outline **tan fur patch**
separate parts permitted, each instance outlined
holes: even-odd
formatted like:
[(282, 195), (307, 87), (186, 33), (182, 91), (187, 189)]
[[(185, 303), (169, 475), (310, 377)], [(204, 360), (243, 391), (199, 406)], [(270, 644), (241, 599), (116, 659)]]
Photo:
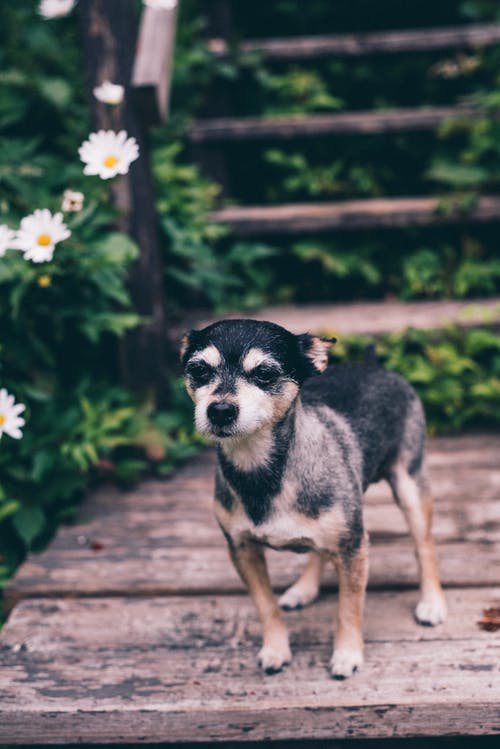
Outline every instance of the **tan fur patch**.
[(273, 397), (273, 423), (279, 422), (283, 418), (298, 394), (299, 388), (295, 382), (291, 381), (285, 383), (280, 394)]
[(328, 354), (333, 342), (322, 339), (314, 336), (312, 344), (307, 353), (308, 358), (310, 359), (315, 367), (319, 372), (323, 372), (328, 367)]
[(199, 351), (192, 357), (191, 361), (200, 361), (204, 362), (213, 367), (217, 367), (221, 362), (221, 355), (218, 349), (212, 344)]
[(279, 365), (274, 358), (257, 347), (255, 347), (250, 349), (243, 360), (242, 364), (244, 371), (249, 372), (264, 362), (272, 364)]
[(181, 339), (180, 356), (181, 360), (182, 360), (187, 350), (189, 343), (188, 335), (184, 334)]

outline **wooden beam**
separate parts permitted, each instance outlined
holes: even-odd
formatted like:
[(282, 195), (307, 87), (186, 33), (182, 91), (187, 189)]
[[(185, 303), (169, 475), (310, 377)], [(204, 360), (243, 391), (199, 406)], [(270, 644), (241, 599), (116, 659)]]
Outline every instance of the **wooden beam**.
[(286, 204), (274, 206), (250, 206), (225, 208), (211, 213), (209, 218), (216, 223), (224, 223), (230, 226), (233, 234), (237, 236), (248, 236), (262, 234), (305, 232), (319, 232), (329, 230), (342, 230), (378, 227), (390, 227), (423, 226), (437, 224), (500, 221), (500, 196), (488, 196), (479, 198), (475, 206), (466, 212), (456, 209), (441, 212), (440, 207), (445, 202), (443, 198), (426, 197), (358, 200), (335, 202), (296, 204)]
[(382, 111), (370, 111), (349, 112), (309, 115), (292, 115), (273, 117), (217, 118), (195, 121), (188, 132), (188, 138), (195, 143), (235, 140), (277, 138), (283, 139), (316, 135), (339, 134), (373, 134), (396, 131), (435, 129), (444, 121), (452, 117), (477, 118), (485, 115), (483, 111), (471, 108), (451, 106), (429, 107), (410, 108)]
[(132, 74), (132, 86), (142, 111), (143, 118), (147, 118), (148, 124), (156, 124), (168, 117), (175, 39), (177, 8), (177, 4), (170, 8), (160, 8), (145, 6), (142, 14)]
[[(389, 53), (415, 51), (423, 51), (452, 48), (476, 48), (500, 43), (500, 24), (472, 24), (463, 26), (376, 32), (354, 34), (248, 40), (240, 43), (237, 50), (241, 53), (251, 53), (258, 52), (267, 59), (298, 59), (324, 57), (334, 55), (357, 56), (376, 53)], [(222, 38), (213, 38), (209, 44), (209, 48), (216, 57), (225, 57), (230, 54), (231, 46)]]
[[(163, 280), (163, 270), (159, 243), (151, 169), (145, 130), (132, 101), (130, 85), (137, 29), (135, 0), (87, 0), (78, 5), (83, 42), (92, 126), (96, 129), (126, 130), (139, 144), (140, 156), (131, 166), (128, 173), (111, 181), (110, 189), (112, 201), (119, 213), (116, 223), (117, 228), (132, 237), (140, 247), (140, 256), (129, 271), (128, 285), (134, 311), (144, 317), (146, 322), (129, 332), (122, 340), (120, 356), (122, 381), (126, 386), (138, 391), (149, 391), (159, 403), (163, 400), (166, 389), (166, 319)], [(111, 117), (106, 105), (98, 101), (92, 94), (93, 88), (105, 80), (124, 85), (126, 92), (123, 103), (114, 108)]]

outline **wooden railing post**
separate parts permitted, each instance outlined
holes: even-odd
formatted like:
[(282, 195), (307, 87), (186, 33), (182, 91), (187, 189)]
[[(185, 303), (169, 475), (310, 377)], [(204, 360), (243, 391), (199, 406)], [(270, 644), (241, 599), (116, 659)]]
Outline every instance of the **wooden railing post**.
[[(166, 321), (163, 276), (151, 168), (144, 126), (139, 111), (134, 109), (131, 93), (131, 80), (138, 29), (137, 6), (135, 0), (83, 0), (79, 4), (81, 30), (83, 38), (92, 127), (98, 129), (125, 130), (138, 141), (141, 156), (131, 166), (128, 175), (115, 178), (111, 184), (112, 201), (121, 213), (116, 221), (117, 228), (131, 236), (140, 247), (140, 256), (130, 270), (129, 287), (134, 310), (147, 319), (144, 323), (126, 335), (121, 346), (121, 370), (123, 383), (134, 390), (152, 392), (157, 403), (163, 401), (166, 390)], [(96, 100), (92, 93), (94, 87), (105, 80), (124, 85), (126, 93), (123, 102), (110, 113), (106, 105)]]

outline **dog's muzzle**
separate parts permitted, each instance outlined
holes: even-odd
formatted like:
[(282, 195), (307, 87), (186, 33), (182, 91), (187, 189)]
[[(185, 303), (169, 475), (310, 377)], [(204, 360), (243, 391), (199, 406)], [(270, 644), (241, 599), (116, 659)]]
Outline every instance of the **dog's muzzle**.
[(232, 425), (236, 420), (238, 416), (238, 407), (232, 403), (225, 401), (217, 401), (210, 404), (207, 409), (207, 416), (212, 425), (218, 427), (224, 427)]

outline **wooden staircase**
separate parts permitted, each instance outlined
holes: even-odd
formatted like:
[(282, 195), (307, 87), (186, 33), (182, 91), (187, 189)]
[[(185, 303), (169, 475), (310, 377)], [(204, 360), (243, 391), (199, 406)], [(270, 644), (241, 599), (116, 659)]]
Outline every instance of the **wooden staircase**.
[[(482, 196), (470, 210), (443, 210), (439, 198), (423, 196), (365, 200), (344, 200), (340, 202), (313, 202), (305, 204), (225, 206), (211, 214), (212, 221), (228, 224), (235, 236), (320, 232), (333, 230), (423, 226), (442, 223), (494, 222), (500, 218), (500, 196)], [(394, 109), (386, 111), (364, 111), (318, 114), (306, 116), (254, 117), (211, 117), (194, 122), (188, 134), (190, 141), (196, 145), (199, 160), (222, 182), (227, 171), (224, 161), (224, 144), (230, 141), (251, 141), (269, 139), (286, 139), (343, 134), (357, 135), (437, 129), (445, 120), (454, 117), (473, 118), (481, 116), (481, 110), (457, 106)], [(449, 49), (460, 50), (475, 49), (500, 43), (500, 24), (475, 24), (467, 26), (354, 34), (250, 40), (242, 41), (235, 49), (226, 38), (209, 39), (208, 46), (216, 57), (225, 58), (233, 54), (259, 53), (264, 59), (274, 61), (311, 59), (333, 56), (354, 56)], [(212, 148), (210, 155), (205, 155), (202, 148)], [(228, 186), (223, 184), (224, 196), (228, 196)], [(214, 154), (214, 143), (219, 150)]]
[[(30, 555), (6, 589), (5, 602), (11, 614), (0, 636), (0, 745), (140, 744), (186, 746), (186, 742), (231, 745), (278, 741), (311, 748), (311, 742), (391, 738), (391, 747), (407, 747), (408, 737), (439, 737), (474, 736), (477, 747), (498, 731), (500, 641), (496, 631), (485, 626), (486, 612), (497, 610), (500, 530), (498, 504), (500, 437), (490, 434), (431, 440), (428, 453), (431, 483), (437, 500), (434, 527), (442, 581), (447, 589), (449, 620), (438, 628), (417, 628), (410, 614), (416, 600), (417, 571), (403, 518), (385, 486), (377, 485), (368, 492), (365, 516), (371, 539), (371, 569), (366, 618), (366, 665), (347, 685), (329, 679), (326, 668), (331, 647), (336, 581), (329, 569), (320, 602), (309, 610), (286, 613), (295, 657), (289, 669), (273, 677), (264, 677), (255, 664), (260, 637), (255, 612), (234, 571), (211, 511), (215, 454), (207, 450), (164, 481), (147, 480), (126, 493), (105, 485), (86, 499), (73, 525), (63, 526), (43, 553)], [(229, 223), (234, 234), (242, 236), (499, 220), (500, 196), (482, 196), (467, 215), (458, 206), (445, 208), (438, 198), (424, 196), (271, 206), (224, 207), (212, 214), (213, 221)], [(268, 118), (218, 118), (194, 122), (189, 137), (198, 150), (220, 148), (228, 141), (344, 134), (358, 135), (435, 128), (449, 116), (476, 116), (478, 112), (456, 107), (429, 108)], [(499, 324), (498, 300), (486, 300), (479, 307), (460, 302), (386, 302), (262, 310), (255, 316), (282, 324), (295, 332), (334, 330), (346, 334), (378, 334), (407, 326), (435, 328), (450, 320), (462, 325), (481, 324), (487, 306), (490, 321)], [(465, 49), (500, 43), (500, 26), (478, 24), (462, 27), (241, 42), (239, 50), (278, 60), (452, 48)], [(298, 555), (269, 553), (273, 583), (281, 591), (295, 579), (304, 562)], [(208, 45), (219, 58), (233, 53), (226, 38), (212, 38)], [(145, 67), (135, 81), (146, 88), (163, 76)], [(161, 38), (161, 25), (151, 29)]]

